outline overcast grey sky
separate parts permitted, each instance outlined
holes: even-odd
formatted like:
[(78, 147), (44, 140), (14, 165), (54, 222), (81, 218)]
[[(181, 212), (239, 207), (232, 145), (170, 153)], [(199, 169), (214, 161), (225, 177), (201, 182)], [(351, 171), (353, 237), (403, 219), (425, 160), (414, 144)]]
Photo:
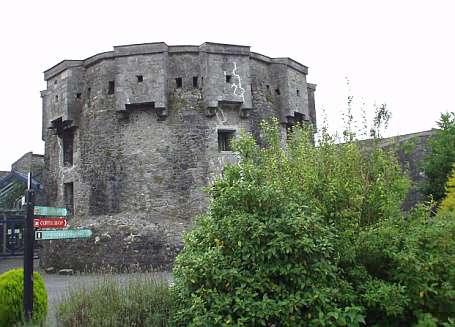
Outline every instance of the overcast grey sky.
[[(394, 135), (432, 129), (441, 112), (455, 111), (454, 89), (455, 63), (455, 1), (390, 1), (386, 0), (374, 1), (287, 1), (190, 0), (180, 1), (105, 1), (89, 0), (67, 1), (63, 0), (17, 1), (0, 1), (0, 57), (1, 127), (0, 170), (9, 170), (12, 163), (26, 152), (45, 153), (41, 136), (41, 100), (39, 91), (45, 89), (42, 72), (64, 59), (83, 59), (100, 52), (109, 51), (116, 45), (163, 41), (170, 45), (185, 44), (198, 45), (206, 41), (252, 46), (251, 50), (272, 57), (290, 57), (309, 67), (308, 81), (317, 84), (316, 104), (320, 121), (323, 107), (333, 128), (340, 128), (340, 111), (346, 107), (346, 96), (351, 92), (358, 104), (365, 100), (369, 108), (375, 103), (386, 103), (393, 114), (388, 135)], [(346, 76), (351, 82), (351, 91), (346, 90)]]

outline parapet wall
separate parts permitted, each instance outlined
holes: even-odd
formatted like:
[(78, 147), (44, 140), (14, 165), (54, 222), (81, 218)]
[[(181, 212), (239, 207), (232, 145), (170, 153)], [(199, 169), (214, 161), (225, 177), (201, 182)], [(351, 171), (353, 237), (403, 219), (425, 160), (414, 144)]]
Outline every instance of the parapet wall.
[[(125, 111), (128, 104), (143, 103), (153, 106), (159, 116), (166, 116), (169, 93), (176, 88), (180, 77), (183, 88), (201, 88), (205, 108), (211, 113), (222, 103), (235, 103), (240, 105), (240, 109), (244, 114), (253, 108), (251, 94), (252, 78), (258, 77), (264, 88), (268, 84), (270, 93), (280, 95), (279, 107), (281, 119), (284, 124), (287, 118), (294, 116), (294, 111), (304, 114), (309, 101), (306, 81), (307, 67), (289, 58), (270, 58), (250, 51), (248, 46), (243, 46), (209, 43), (205, 43), (200, 46), (167, 46), (164, 42), (113, 47), (113, 51), (105, 52), (83, 60), (65, 60), (44, 72), (44, 77), (48, 84), (47, 90), (42, 92), (46, 108), (43, 123), (43, 133), (57, 117), (62, 117), (63, 121), (70, 121), (77, 127), (82, 104), (90, 97), (109, 94), (112, 86), (115, 92), (115, 111)], [(92, 77), (94, 73), (104, 75), (102, 79)], [(225, 83), (229, 75), (233, 82)], [(136, 83), (138, 77), (142, 78), (141, 84)], [(105, 82), (98, 86), (97, 81)]]
[[(75, 224), (83, 225), (90, 221), (101, 222), (97, 217), (111, 216), (116, 217), (132, 217), (132, 224), (139, 230), (134, 217), (141, 217), (140, 224), (147, 221), (158, 226), (156, 230), (173, 230), (176, 225), (189, 226), (193, 217), (205, 211), (207, 207), (207, 197), (204, 190), (221, 172), (226, 163), (235, 162), (235, 157), (229, 146), (229, 141), (243, 130), (251, 132), (260, 140), (259, 125), (262, 120), (276, 118), (281, 122), (284, 138), (288, 128), (296, 123), (315, 123), (314, 93), (315, 85), (306, 83), (308, 68), (288, 58), (271, 58), (251, 52), (248, 46), (205, 43), (199, 46), (168, 46), (164, 42), (113, 47), (113, 51), (102, 53), (83, 60), (65, 60), (44, 72), (48, 88), (41, 93), (43, 100), (43, 139), (45, 143), (45, 188), (50, 205), (68, 207), (73, 214)], [(161, 244), (167, 248), (179, 249), (179, 245), (162, 240)], [(180, 239), (178, 233), (169, 239)], [(140, 253), (131, 257), (142, 258)], [(146, 244), (149, 236), (143, 236)], [(95, 222), (94, 229), (101, 225)], [(153, 265), (148, 261), (143, 265)]]

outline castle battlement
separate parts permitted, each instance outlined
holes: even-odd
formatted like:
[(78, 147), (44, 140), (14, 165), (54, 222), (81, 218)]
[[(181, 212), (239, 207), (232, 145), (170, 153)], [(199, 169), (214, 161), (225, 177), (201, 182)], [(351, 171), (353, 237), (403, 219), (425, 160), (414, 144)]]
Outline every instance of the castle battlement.
[(271, 58), (261, 54), (250, 52), (250, 47), (206, 42), (199, 46), (185, 45), (169, 46), (163, 42), (114, 46), (114, 50), (97, 54), (84, 60), (65, 60), (45, 71), (44, 76), (48, 86), (42, 94), (45, 110), (43, 116), (43, 138), (47, 128), (55, 128), (56, 120), (61, 120), (62, 124), (77, 126), (84, 106), (90, 105), (92, 98), (102, 96), (116, 99), (112, 110), (127, 112), (129, 108), (143, 107), (155, 111), (158, 119), (164, 119), (168, 114), (168, 103), (170, 94), (179, 88), (200, 90), (206, 115), (213, 116), (217, 108), (225, 104), (237, 104), (239, 115), (247, 117), (253, 108), (252, 89), (262, 90), (269, 100), (274, 97), (275, 105), (282, 123), (295, 120), (295, 112), (306, 121), (315, 121), (314, 108), (308, 108), (308, 103), (312, 103), (314, 86), (306, 83), (307, 67), (289, 58)]
[(110, 60), (121, 56), (142, 55), (167, 52), (170, 53), (197, 53), (201, 52), (234, 55), (245, 55), (257, 60), (269, 63), (280, 63), (285, 64), (305, 74), (308, 74), (308, 67), (290, 58), (273, 58), (254, 52), (250, 52), (250, 46), (245, 46), (206, 42), (199, 46), (193, 45), (177, 45), (169, 46), (163, 42), (158, 42), (154, 43), (148, 43), (128, 45), (114, 46), (114, 50), (96, 54), (83, 60), (64, 60), (52, 67), (44, 71), (44, 79), (47, 81), (67, 69), (74, 67), (88, 67), (102, 60)]
[[(45, 143), (45, 189), (49, 205), (67, 207), (78, 220), (82, 221), (105, 215), (133, 216), (140, 213), (143, 220), (165, 227), (168, 221), (186, 226), (194, 216), (205, 211), (207, 207), (207, 197), (204, 190), (222, 171), (225, 164), (236, 162), (229, 142), (243, 130), (250, 132), (261, 142), (259, 126), (262, 120), (278, 119), (281, 124), (283, 141), (289, 128), (296, 123), (316, 124), (314, 96), (316, 86), (307, 82), (307, 67), (289, 58), (272, 58), (250, 51), (250, 47), (206, 42), (199, 46), (187, 45), (168, 46), (165, 42), (115, 46), (112, 51), (101, 53), (83, 60), (65, 60), (43, 72), (48, 87), (41, 93), (43, 104), (42, 136)], [(142, 254), (129, 253), (135, 258)], [(173, 257), (168, 253), (163, 257)]]

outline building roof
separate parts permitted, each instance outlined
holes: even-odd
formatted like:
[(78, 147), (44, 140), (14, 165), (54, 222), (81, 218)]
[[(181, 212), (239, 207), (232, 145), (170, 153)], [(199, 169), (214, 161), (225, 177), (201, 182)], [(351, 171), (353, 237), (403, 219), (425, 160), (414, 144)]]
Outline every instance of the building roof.
[[(15, 181), (26, 184), (28, 181), (28, 177), (27, 175), (17, 171), (10, 171), (12, 172), (7, 172), (7, 174), (1, 177), (0, 178), (0, 190), (7, 186), (12, 182)], [(31, 184), (32, 189), (39, 191), (44, 189), (41, 183), (36, 180), (36, 179), (32, 178), (32, 186)]]

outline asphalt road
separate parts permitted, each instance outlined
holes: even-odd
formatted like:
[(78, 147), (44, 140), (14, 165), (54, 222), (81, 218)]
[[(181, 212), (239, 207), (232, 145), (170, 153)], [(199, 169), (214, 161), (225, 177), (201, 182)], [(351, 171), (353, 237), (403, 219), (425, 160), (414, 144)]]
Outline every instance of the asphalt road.
[[(48, 295), (48, 313), (47, 322), (49, 326), (56, 326), (56, 320), (55, 316), (57, 305), (67, 294), (72, 288), (79, 286), (88, 286), (107, 277), (107, 275), (93, 274), (68, 275), (48, 274), (39, 268), (39, 260), (34, 260), (34, 270), (39, 272), (42, 277), (44, 278)], [(23, 267), (23, 258), (19, 257), (17, 258), (0, 258), (0, 274), (11, 269), (19, 268)], [(131, 279), (149, 276), (151, 273), (135, 273), (133, 274), (109, 274), (108, 277), (122, 284)], [(160, 272), (158, 273), (153, 273), (156, 278), (168, 280), (168, 281), (172, 278), (168, 272)]]

